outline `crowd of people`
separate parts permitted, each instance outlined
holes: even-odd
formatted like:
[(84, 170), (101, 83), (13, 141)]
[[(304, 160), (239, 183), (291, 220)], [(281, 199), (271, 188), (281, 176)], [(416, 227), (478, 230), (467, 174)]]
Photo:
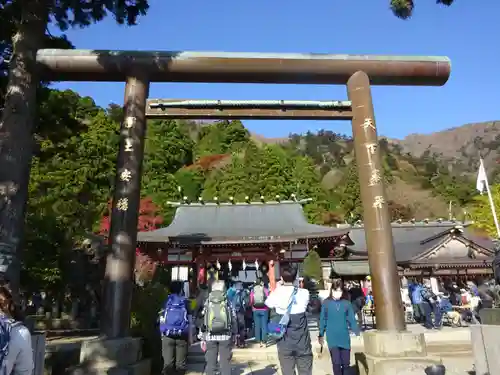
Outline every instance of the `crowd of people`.
[(482, 282), (467, 281), (460, 284), (453, 280), (437, 281), (433, 287), (430, 280), (415, 279), (410, 281), (407, 288), (402, 288), (402, 298), (405, 303), (406, 309), (411, 309), (414, 320), (429, 329), (441, 329), (444, 322), (447, 321), (452, 327), (457, 327), (480, 323), (480, 319), (479, 312), (481, 308), (489, 307), (493, 306), (494, 298), (486, 284)]
[[(266, 346), (269, 338), (276, 341), (281, 371), (284, 375), (293, 375), (296, 371), (302, 375), (312, 374), (313, 360), (312, 347), (307, 314), (313, 304), (309, 291), (297, 277), (297, 269), (290, 265), (281, 268), (281, 280), (272, 292), (260, 278), (250, 286), (237, 281), (227, 285), (225, 281), (215, 279), (201, 287), (194, 303), (184, 297), (184, 282), (171, 282), (170, 293), (159, 315), (159, 329), (162, 336), (163, 375), (180, 374), (186, 371), (188, 350), (197, 338), (205, 355), (206, 375), (213, 375), (218, 371), (222, 375), (231, 375), (232, 346), (244, 347), (247, 340), (253, 335), (260, 346)], [(470, 281), (459, 283), (452, 280), (431, 280), (413, 279), (401, 288), (401, 295), (407, 311), (411, 311), (412, 319), (430, 329), (440, 329), (445, 319), (453, 326), (480, 323), (479, 309), (494, 307), (495, 296), (490, 285), (481, 281)], [(321, 347), (326, 344), (329, 350), (334, 375), (345, 375), (350, 365), (351, 334), (359, 335), (364, 310), (373, 310), (375, 303), (371, 288), (371, 279), (368, 275), (362, 282), (352, 281), (344, 282), (339, 279), (333, 280), (327, 294), (318, 299), (321, 303), (318, 341)], [(2, 373), (6, 375), (32, 375), (34, 367), (31, 334), (20, 316), (8, 287), (0, 285), (0, 364)]]
[[(218, 366), (221, 375), (229, 375), (231, 371), (230, 364), (233, 346), (243, 347), (253, 331), (256, 342), (262, 346), (267, 344), (268, 338), (276, 343), (281, 372), (285, 375), (293, 375), (296, 371), (302, 375), (312, 374), (313, 358), (307, 311), (311, 311), (315, 301), (320, 303), (319, 331), (318, 341), (322, 349), (325, 343), (330, 351), (333, 375), (345, 375), (350, 365), (350, 343), (352, 334), (359, 335), (363, 324), (363, 317), (366, 311), (374, 313), (375, 301), (372, 292), (370, 275), (362, 281), (343, 281), (339, 279), (332, 280), (331, 286), (326, 294), (321, 292), (318, 299), (313, 301), (308, 290), (297, 276), (297, 271), (292, 265), (281, 268), (281, 279), (276, 288), (270, 291), (260, 278), (252, 285), (235, 282), (228, 285), (223, 281), (215, 280), (200, 288), (194, 307), (189, 305), (182, 295), (182, 283), (172, 283), (172, 291), (161, 313), (160, 326), (163, 337), (164, 375), (186, 371), (187, 346), (197, 337), (205, 354), (206, 366), (205, 371), (207, 375), (214, 375)], [(407, 314), (411, 312), (411, 319), (430, 329), (440, 329), (446, 320), (452, 327), (481, 322), (478, 312), (481, 308), (494, 306), (491, 291), (486, 283), (469, 281), (460, 284), (451, 280), (422, 280), (414, 279), (407, 282), (400, 290)], [(191, 332), (197, 329), (197, 335)]]
[[(312, 374), (313, 356), (307, 313), (311, 306), (310, 294), (297, 279), (297, 269), (291, 265), (281, 268), (281, 280), (273, 291), (269, 290), (259, 278), (251, 287), (238, 282), (228, 285), (222, 280), (212, 280), (207, 287), (201, 287), (193, 306), (183, 296), (182, 284), (177, 282), (171, 283), (171, 292), (159, 316), (159, 325), (162, 336), (164, 366), (163, 375), (178, 374), (186, 371), (187, 348), (197, 337), (205, 354), (205, 374), (214, 375), (218, 369), (221, 375), (231, 375), (230, 363), (233, 345), (243, 347), (253, 328), (255, 339), (261, 346), (265, 346), (269, 338), (276, 342), (281, 372), (285, 375), (291, 375), (297, 372), (302, 375)], [(359, 335), (360, 331), (353, 305), (346, 297), (346, 289), (340, 280), (335, 280), (332, 284), (329, 295), (321, 304), (318, 341), (322, 348), (325, 339), (331, 356), (334, 375), (344, 375), (350, 364), (350, 341), (351, 333)]]

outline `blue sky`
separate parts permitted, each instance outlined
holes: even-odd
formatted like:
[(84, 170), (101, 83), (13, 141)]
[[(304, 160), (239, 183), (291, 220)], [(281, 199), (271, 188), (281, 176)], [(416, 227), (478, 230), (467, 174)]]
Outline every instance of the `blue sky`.
[[(114, 49), (256, 52), (302, 52), (352, 54), (433, 55), (446, 55), (452, 60), (452, 76), (445, 87), (377, 87), (373, 88), (375, 111), (379, 134), (397, 138), (413, 133), (428, 133), (473, 122), (500, 120), (500, 75), (498, 71), (500, 52), (498, 21), (500, 1), (484, 0), (479, 7), (474, 1), (460, 2), (449, 8), (439, 6), (433, 1), (417, 1), (414, 17), (407, 21), (398, 20), (389, 9), (387, 0), (343, 0), (287, 0), (231, 0), (151, 0), (149, 14), (139, 20), (139, 25), (133, 27), (117, 26), (112, 18), (85, 29), (70, 30), (67, 35), (78, 49)], [(151, 86), (150, 98), (249, 99), (321, 100), (346, 99), (345, 86), (307, 85), (191, 84), (172, 84), (158, 83)], [(290, 133), (327, 129), (346, 134), (351, 134), (349, 122), (319, 121), (245, 121), (251, 131), (270, 137), (285, 136)], [(94, 98), (99, 105), (106, 106), (110, 103), (122, 103), (124, 83), (84, 83), (66, 82), (55, 84), (59, 88), (69, 88)]]

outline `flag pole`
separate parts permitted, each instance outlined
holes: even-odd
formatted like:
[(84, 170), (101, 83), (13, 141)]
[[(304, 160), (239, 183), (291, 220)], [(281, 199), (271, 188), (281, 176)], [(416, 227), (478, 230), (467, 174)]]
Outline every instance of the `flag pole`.
[(489, 184), (485, 170), (485, 169), (482, 157), (480, 157), (480, 167), (484, 172), (484, 183), (487, 193), (490, 206), (494, 221), (497, 233), (497, 238), (499, 238), (500, 240), (500, 226), (498, 220), (494, 203)]
[(500, 238), (500, 227), (497, 216), (496, 211), (488, 181), (486, 181), (486, 188), (490, 205), (494, 221), (497, 232), (497, 238)]

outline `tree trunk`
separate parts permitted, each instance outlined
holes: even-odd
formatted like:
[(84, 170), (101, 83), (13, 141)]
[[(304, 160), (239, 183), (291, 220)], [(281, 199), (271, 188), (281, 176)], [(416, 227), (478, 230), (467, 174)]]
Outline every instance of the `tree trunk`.
[(22, 7), (23, 13), (18, 25), (17, 33), (13, 37), (13, 53), (10, 64), (9, 76), (3, 112), (0, 124), (0, 277), (9, 282), (16, 297), (19, 289), (20, 257), (24, 225), (24, 219), (28, 194), (28, 187), (34, 139), (33, 134), (37, 106), (36, 93), (39, 82), (36, 76), (36, 52), (43, 40), (48, 21), (48, 8), (43, 0), (20, 0)]

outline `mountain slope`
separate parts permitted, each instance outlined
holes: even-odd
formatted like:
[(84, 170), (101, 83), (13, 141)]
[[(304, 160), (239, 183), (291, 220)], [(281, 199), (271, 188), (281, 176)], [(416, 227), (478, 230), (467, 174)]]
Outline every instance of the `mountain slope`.
[[(351, 137), (324, 130), (302, 134), (291, 134), (285, 138), (269, 138), (251, 133), (237, 120), (209, 124), (191, 124), (189, 132), (195, 144), (194, 148), (195, 162), (192, 168), (203, 171), (204, 181), (200, 189), (212, 195), (237, 196), (241, 189), (251, 191), (243, 181), (252, 181), (267, 197), (268, 182), (288, 194), (296, 190), (289, 184), (294, 162), (289, 165), (285, 160), (301, 157), (307, 158), (313, 171), (306, 172), (318, 174), (318, 187), (325, 192), (324, 198), (328, 203), (329, 211), (325, 223), (362, 219), (362, 212), (353, 141)], [(412, 134), (401, 140), (380, 138), (379, 145), (392, 219), (403, 219), (446, 218), (450, 215), (460, 219), (476, 194), (474, 174), (477, 170), (478, 156), (477, 149), (481, 149), (486, 161), (492, 182), (500, 182), (500, 168), (496, 166), (497, 149), (500, 144), (500, 121), (466, 125), (431, 134)], [(268, 158), (274, 158), (274, 165), (269, 178), (265, 178), (263, 172), (248, 180), (248, 174), (255, 168), (268, 172), (261, 167), (272, 161)], [(246, 161), (252, 154), (261, 155), (251, 162)], [(315, 192), (318, 197), (323, 193)], [(452, 209), (449, 213), (450, 201)]]
[(408, 152), (417, 157), (420, 157), (427, 153), (436, 154), (443, 161), (451, 161), (452, 163), (461, 167), (466, 171), (476, 171), (480, 151), (488, 167), (496, 167), (500, 143), (500, 121), (488, 121), (490, 122), (473, 123), (429, 134), (411, 134), (401, 140), (394, 139), (390, 139), (391, 143), (398, 145), (402, 148), (403, 152)]

